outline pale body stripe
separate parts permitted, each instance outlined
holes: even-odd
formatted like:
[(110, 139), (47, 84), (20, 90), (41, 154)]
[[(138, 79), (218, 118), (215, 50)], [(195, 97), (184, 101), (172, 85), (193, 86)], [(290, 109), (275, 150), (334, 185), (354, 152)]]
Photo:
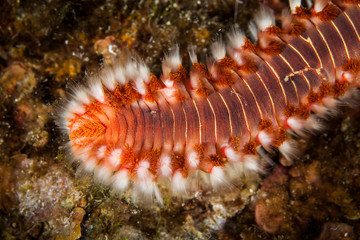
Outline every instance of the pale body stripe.
[(206, 98), (209, 105), (212, 111), (214, 118), (214, 126), (215, 138), (216, 143), (217, 141), (217, 124), (216, 115), (212, 105), (209, 99), (207, 98)]
[(342, 35), (337, 27), (333, 21), (331, 21), (332, 24), (336, 30), (342, 40), (346, 53), (348, 59), (350, 59), (350, 58), (347, 46)]
[[(263, 80), (257, 71), (256, 74), (259, 79), (264, 87), (265, 88), (270, 100), (272, 107), (273, 114), (275, 119), (277, 119), (275, 107), (272, 96), (271, 95), (268, 89)], [(277, 123), (279, 126), (278, 122)]]
[(347, 18), (351, 25), (354, 30), (354, 31), (356, 34), (360, 42), (360, 38), (359, 34), (356, 29), (355, 26), (350, 18), (347, 14), (348, 13), (344, 12), (343, 13)]
[(289, 103), (288, 102), (286, 94), (282, 84), (281, 83), (280, 77), (279, 77), (277, 73), (274, 69), (268, 62), (264, 60), (264, 61), (268, 66), (274, 74), (276, 77), (278, 81), (278, 83), (280, 86), (285, 100), (285, 104)]
[(243, 81), (246, 85), (252, 95), (254, 99), (260, 115), (260, 118), (263, 119), (263, 115), (259, 105), (258, 102), (258, 101), (255, 95), (250, 87), (247, 82), (245, 78), (242, 78), (239, 76)]
[(321, 59), (313, 44), (311, 39), (310, 38), (309, 36), (306, 40), (303, 36), (300, 35), (299, 37), (306, 42), (310, 44), (314, 51), (317, 56), (318, 59), (320, 63), (320, 68), (323, 68), (323, 64)]
[(198, 116), (199, 126), (199, 144), (201, 144), (202, 140), (201, 142), (202, 136), (202, 126), (201, 122), (200, 115), (197, 105), (194, 99), (192, 99), (192, 101), (196, 110)]
[(236, 96), (242, 108), (243, 113), (246, 125), (247, 128), (249, 133), (251, 132), (250, 129), (246, 113), (244, 107), (244, 106), (240, 97), (234, 88), (230, 87)]
[(328, 51), (330, 55), (330, 56), (334, 69), (336, 68), (335, 61), (330, 48), (328, 42), (327, 42), (325, 37), (324, 37), (322, 33), (318, 28), (315, 24), (315, 27), (317, 31), (318, 31), (320, 35), (327, 47)]
[(184, 114), (185, 118), (185, 145), (187, 144), (188, 140), (188, 121), (186, 112), (182, 104), (182, 110)]
[(217, 92), (218, 94), (221, 98), (227, 110), (229, 119), (230, 135), (233, 136), (233, 129), (231, 116), (229, 108), (225, 100), (220, 92)]

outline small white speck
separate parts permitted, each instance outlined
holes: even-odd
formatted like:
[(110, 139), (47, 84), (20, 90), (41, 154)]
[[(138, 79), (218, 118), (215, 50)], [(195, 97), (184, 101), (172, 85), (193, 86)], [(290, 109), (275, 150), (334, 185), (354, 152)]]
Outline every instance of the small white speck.
[(116, 47), (115, 45), (109, 45), (108, 49), (111, 54), (116, 55), (116, 52), (113, 50), (117, 48)]

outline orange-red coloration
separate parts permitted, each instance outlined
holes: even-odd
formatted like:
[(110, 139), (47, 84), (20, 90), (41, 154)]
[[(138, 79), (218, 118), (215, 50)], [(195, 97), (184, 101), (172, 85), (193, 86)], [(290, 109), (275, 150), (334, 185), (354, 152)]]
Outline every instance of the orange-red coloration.
[(312, 15), (311, 11), (309, 11), (311, 10), (304, 7), (298, 7), (300, 6), (296, 7), (295, 12), (295, 14), (294, 15), (299, 18), (307, 19), (311, 17)]
[(151, 150), (151, 151), (145, 154), (144, 159), (149, 161), (150, 162), (150, 166), (149, 171), (155, 176), (159, 175), (158, 174), (158, 166), (160, 154), (160, 150), (156, 149), (155, 150)]
[(270, 42), (266, 48), (261, 48), (261, 51), (266, 54), (269, 55), (277, 55), (281, 53), (284, 46), (284, 44), (282, 42), (278, 41), (273, 41), (271, 42)]
[(172, 81), (179, 82), (186, 82), (187, 78), (188, 78), (187, 75), (187, 70), (181, 65), (180, 65), (177, 71), (173, 73), (170, 73), (170, 78)]
[(245, 64), (237, 68), (243, 72), (247, 74), (255, 73), (258, 69), (258, 67), (254, 61), (247, 57), (244, 57), (244, 61), (246, 62)]
[(338, 8), (333, 5), (327, 5), (321, 12), (317, 13), (316, 12), (316, 17), (317, 17), (322, 21), (331, 21), (335, 19), (338, 15), (339, 13)]
[(235, 148), (235, 150), (240, 152), (241, 151), (242, 143), (239, 137), (233, 136), (232, 137), (231, 136), (229, 140), (229, 144), (234, 150)]
[(224, 167), (227, 161), (222, 157), (216, 154), (213, 154), (209, 156), (209, 160), (213, 165), (218, 167), (219, 166)]
[(276, 26), (271, 26), (267, 28), (266, 27), (265, 32), (270, 34), (273, 35), (278, 36), (284, 33), (284, 31), (280, 28)]
[(308, 103), (312, 104), (318, 102), (320, 99), (317, 93), (313, 91), (312, 91), (308, 94), (307, 99)]
[(298, 116), (303, 119), (308, 119), (310, 115), (309, 106), (308, 104), (302, 104), (298, 107), (297, 112)]
[(274, 133), (274, 141), (272, 145), (275, 147), (279, 147), (286, 139), (287, 138), (286, 135), (286, 128), (284, 127), (282, 127)]
[(271, 128), (272, 124), (272, 121), (268, 119), (262, 119), (259, 124), (259, 129), (260, 131), (263, 130)]
[(136, 156), (132, 149), (132, 148), (125, 144), (123, 153), (121, 157), (122, 159), (122, 163), (123, 167), (130, 169), (132, 169), (134, 166), (136, 162)]
[(324, 98), (326, 96), (330, 96), (332, 93), (332, 84), (328, 82), (323, 82), (320, 87), (319, 91), (318, 92), (318, 97), (320, 100)]
[(345, 81), (341, 81), (337, 80), (336, 79), (335, 84), (333, 87), (333, 91), (332, 89), (334, 97), (339, 97), (343, 96), (346, 92), (348, 88), (349, 83)]
[(250, 52), (255, 52), (256, 48), (256, 44), (255, 46), (248, 38), (245, 38), (245, 43), (243, 47), (243, 50), (246, 50)]
[(342, 67), (343, 70), (346, 71), (350, 71), (355, 74), (359, 73), (360, 71), (360, 60), (356, 59), (352, 59), (353, 58), (346, 60), (346, 61)]
[(71, 130), (69, 134), (69, 136), (70, 140), (79, 145), (83, 145), (88, 143), (84, 140), (87, 138), (94, 138), (99, 136), (104, 133), (106, 129), (104, 125), (99, 121), (98, 121), (94, 115), (90, 114), (85, 114), (78, 118), (77, 118), (71, 126)]
[(296, 109), (295, 105), (291, 104), (288, 104), (285, 109), (284, 112), (284, 116), (288, 118), (289, 117), (291, 117), (295, 115), (296, 113)]
[(124, 86), (118, 85), (114, 91), (112, 93), (110, 90), (106, 90), (105, 93), (107, 97), (109, 100), (110, 105), (114, 107), (120, 107), (124, 105), (129, 105), (133, 102), (139, 99), (141, 95), (137, 92), (135, 90), (132, 85), (132, 83), (129, 83)]
[(242, 151), (243, 153), (248, 154), (256, 155), (257, 152), (256, 147), (257, 145), (255, 141), (250, 141), (244, 145)]
[(201, 63), (194, 63), (192, 66), (192, 70), (196, 71), (198, 73), (202, 76), (206, 78), (208, 80), (212, 79), (211, 78), (211, 76), (207, 70), (205, 64)]
[[(157, 78), (141, 65), (135, 62), (130, 62), (131, 68), (125, 71), (123, 66), (114, 66), (103, 71), (113, 71), (109, 76), (115, 76), (117, 67), (124, 75), (125, 80), (121, 83), (107, 79), (107, 85), (100, 81), (101, 88), (93, 90), (94, 84), (86, 94), (85, 99), (81, 100), (82, 92), (69, 105), (63, 118), (64, 125), (69, 131), (70, 147), (75, 157), (82, 160), (84, 164), (98, 164), (103, 178), (116, 176), (110, 182), (124, 190), (130, 180), (143, 192), (149, 196), (160, 197), (156, 185), (157, 179), (171, 179), (175, 190), (182, 194), (187, 189), (186, 182), (189, 176), (198, 171), (210, 173), (210, 182), (215, 184), (217, 177), (235, 176), (228, 164), (243, 164), (244, 171), (259, 169), (254, 159), (262, 143), (265, 150), (278, 151), (286, 157), (291, 158), (292, 145), (287, 138), (286, 132), (288, 128), (302, 136), (302, 130), (318, 129), (314, 120), (323, 117), (321, 113), (348, 93), (355, 91), (359, 84), (360, 62), (360, 6), (352, 4), (356, 1), (346, 1), (351, 3), (340, 7), (330, 2), (321, 12), (296, 6), (292, 22), (282, 29), (271, 25), (259, 33), (257, 43), (253, 44), (246, 38), (229, 51), (230, 56), (219, 59), (225, 52), (225, 48), (216, 53), (209, 66), (194, 62), (189, 72), (180, 64), (178, 54), (169, 57), (169, 62), (164, 63), (164, 75)], [(107, 88), (110, 83), (114, 83), (113, 87)], [(238, 41), (239, 36), (233, 38)]]
[(172, 159), (171, 165), (172, 169), (174, 172), (178, 170), (181, 171), (182, 174), (185, 178), (188, 174), (188, 170), (186, 165), (184, 156), (178, 153), (173, 152), (171, 156), (171, 161)]
[(205, 150), (204, 146), (200, 144), (195, 144), (193, 148), (196, 153), (198, 154), (199, 158), (199, 159), (203, 159), (204, 157)]
[(161, 89), (162, 85), (161, 84), (157, 78), (154, 74), (151, 74), (150, 76), (150, 80), (148, 86), (148, 92), (145, 96), (145, 99), (150, 102), (154, 102), (157, 101), (156, 92), (157, 90)]
[(207, 97), (211, 94), (211, 90), (205, 86), (203, 82), (200, 82), (199, 85), (200, 85), (196, 91), (197, 95), (201, 97)]
[(302, 24), (298, 22), (295, 22), (291, 24), (291, 28), (289, 32), (290, 35), (293, 36), (298, 36), (302, 34), (306, 29), (303, 25), (304, 24)]

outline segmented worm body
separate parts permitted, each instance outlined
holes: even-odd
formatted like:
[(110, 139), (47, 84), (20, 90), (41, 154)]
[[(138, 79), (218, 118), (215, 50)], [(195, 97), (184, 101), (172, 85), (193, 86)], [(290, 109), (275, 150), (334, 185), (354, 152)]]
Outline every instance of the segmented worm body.
[(309, 10), (290, 0), (291, 14), (282, 17), (282, 27), (277, 27), (270, 9), (262, 7), (250, 28), (257, 40), (255, 44), (246, 38), (240, 31), (236, 30), (229, 34), (228, 56), (225, 47), (221, 42), (214, 43), (212, 49), (213, 57), (206, 66), (198, 62), (195, 54), (190, 53), (193, 64), (189, 72), (181, 65), (178, 49), (167, 55), (163, 63), (163, 73), (158, 80), (140, 60), (120, 60), (112, 66), (104, 68), (100, 75), (89, 78), (88, 87), (76, 89), (62, 114), (62, 123), (69, 136), (69, 145), (74, 157), (82, 162), (86, 170), (93, 171), (102, 181), (124, 191), (132, 183), (135, 192), (162, 200), (157, 184), (161, 179), (170, 180), (173, 193), (182, 194), (186, 192), (190, 178), (200, 172), (208, 173), (209, 184), (219, 186), (231, 179), (240, 166), (243, 171), (259, 171), (257, 152), (261, 146), (268, 151), (278, 151), (291, 161), (296, 151), (294, 142), (287, 138), (286, 132), (290, 130), (301, 136), (312, 130), (320, 129), (318, 119), (334, 109), (338, 102), (354, 92), (359, 84), (357, 76), (360, 70), (360, 1), (343, 0), (316, 4)]

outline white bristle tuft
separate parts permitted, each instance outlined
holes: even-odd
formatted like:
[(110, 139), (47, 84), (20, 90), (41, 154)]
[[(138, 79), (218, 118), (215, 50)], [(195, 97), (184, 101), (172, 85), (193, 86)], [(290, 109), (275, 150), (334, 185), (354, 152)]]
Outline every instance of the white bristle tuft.
[(160, 172), (163, 177), (170, 177), (172, 173), (171, 164), (171, 157), (168, 155), (163, 155), (165, 156), (160, 157)]
[(306, 0), (307, 7), (310, 8), (314, 5), (314, 1), (312, 0)]
[(68, 127), (70, 123), (70, 122), (75, 116), (74, 114), (66, 110), (64, 110), (63, 112), (62, 110), (61, 117), (61, 123), (60, 121), (63, 130), (68, 134), (69, 133), (69, 129)]
[(173, 176), (172, 179), (171, 185), (172, 187), (172, 192), (176, 195), (180, 196), (186, 194), (186, 188), (187, 180), (185, 179), (180, 171), (176, 171)]
[[(160, 90), (164, 95), (164, 96), (169, 103), (176, 103), (178, 101), (177, 96), (178, 90), (174, 87), (168, 87), (167, 85), (167, 87)], [(171, 81), (167, 81), (165, 84), (165, 86), (167, 82), (170, 86), (169, 82)]]
[(115, 168), (119, 167), (121, 162), (122, 149), (116, 149), (112, 151), (111, 152), (109, 155), (108, 159), (112, 166)]
[(313, 115), (309, 115), (311, 116), (307, 119), (305, 120), (295, 117), (291, 117), (286, 120), (286, 123), (290, 128), (292, 130), (298, 135), (303, 137), (308, 135), (309, 133), (316, 132), (320, 131), (324, 129), (324, 126), (319, 119), (319, 118)]
[(104, 86), (111, 91), (115, 90), (116, 82), (114, 72), (110, 69), (105, 69), (101, 75), (101, 79)]
[(138, 66), (139, 79), (140, 77), (145, 83), (149, 83), (150, 77), (149, 79), (150, 74), (150, 70), (149, 69), (145, 63), (140, 63)]
[(144, 96), (146, 93), (146, 86), (144, 80), (142, 78), (138, 77), (139, 78), (136, 78), (134, 82), (135, 82), (135, 87), (138, 93), (139, 93)]
[(225, 156), (229, 159), (229, 161), (233, 162), (237, 162), (242, 159), (241, 158), (242, 156), (240, 152), (235, 151), (232, 147), (228, 146), (224, 148), (224, 152)]
[(301, 5), (301, 0), (289, 0), (289, 5), (292, 12), (294, 12), (296, 8), (296, 7), (300, 7)]
[(326, 0), (318, 0), (314, 2), (313, 9), (316, 11), (314, 12), (319, 12), (323, 10), (328, 3), (330, 1)]
[(228, 183), (228, 181), (223, 167), (213, 167), (210, 174), (210, 182), (212, 187), (216, 188), (220, 186), (226, 184), (224, 183)]
[(107, 150), (107, 147), (105, 146), (101, 146), (97, 149), (96, 154), (96, 156), (98, 159), (102, 159), (105, 155)]
[(293, 18), (292, 13), (296, 13), (295, 12), (295, 9), (294, 12), (291, 12), (293, 11), (287, 8), (286, 8), (282, 10), (281, 16), (281, 20), (282, 28), (285, 29), (291, 29), (291, 26), (293, 22)]
[(193, 169), (197, 168), (200, 162), (200, 159), (198, 153), (194, 151), (190, 151), (187, 155), (187, 162), (190, 168)]
[(90, 85), (89, 90), (91, 95), (97, 100), (102, 103), (105, 101), (105, 97), (103, 87), (100, 80), (96, 78), (93, 78), (91, 82), (90, 80)]
[(327, 107), (332, 109), (337, 107), (339, 104), (339, 100), (336, 99), (332, 97), (326, 97), (322, 99), (323, 104)]
[[(81, 158), (87, 160), (82, 163), (84, 164), (81, 164), (81, 167), (84, 172), (88, 172), (90, 173), (94, 172), (97, 167), (97, 162), (94, 158), (90, 158), (86, 157), (87, 158)], [(87, 153), (86, 155), (88, 155)], [(84, 154), (85, 156), (85, 153)]]
[(114, 68), (114, 72), (116, 81), (122, 85), (125, 85), (128, 81), (126, 77), (125, 76), (125, 72), (123, 68), (119, 65), (118, 65)]
[(154, 194), (156, 199), (160, 204), (162, 207), (164, 203), (163, 200), (163, 199), (159, 190), (156, 183), (155, 182), (153, 183), (154, 189)]
[(102, 183), (106, 185), (107, 185), (111, 183), (111, 179), (113, 174), (113, 172), (109, 167), (102, 165), (98, 165), (95, 169), (95, 176), (96, 180), (97, 180)]
[(290, 128), (292, 130), (296, 133), (300, 135), (304, 135), (302, 134), (304, 130), (305, 122), (305, 121), (296, 117), (289, 117), (286, 121), (286, 123)]
[(228, 178), (228, 179), (233, 180), (238, 180), (240, 175), (241, 177), (244, 173), (244, 163), (241, 161), (237, 161), (226, 165), (226, 170)]
[(318, 117), (311, 115), (305, 122), (305, 128), (312, 131), (319, 132), (323, 130), (324, 130), (325, 127)]
[(127, 79), (133, 79), (131, 80), (135, 79), (138, 74), (138, 66), (136, 62), (134, 61), (128, 61), (125, 66), (124, 71), (125, 69), (125, 75)]
[(216, 41), (218, 42), (214, 42), (211, 46), (211, 52), (214, 59), (217, 60), (217, 61), (222, 59), (225, 58), (226, 54), (226, 49), (224, 43), (221, 41)]
[(262, 5), (259, 10), (255, 15), (254, 20), (256, 24), (258, 29), (261, 31), (263, 31), (267, 28), (275, 25), (275, 18), (273, 10), (266, 6)]
[(88, 160), (89, 159), (93, 159), (90, 157), (90, 153), (92, 153), (92, 146), (89, 146), (80, 148), (76, 148), (72, 146), (71, 149), (72, 150), (75, 157), (85, 161), (86, 163)]
[(144, 160), (139, 163), (136, 174), (137, 174), (137, 181), (133, 183), (135, 183), (135, 187), (133, 193), (133, 198), (135, 201), (139, 199), (140, 199), (145, 202), (152, 202), (155, 195), (156, 200), (162, 205), (163, 204), (163, 200), (156, 184), (153, 179), (153, 175), (151, 174), (149, 170), (150, 166), (150, 162), (145, 160)]
[(298, 144), (295, 140), (287, 139), (289, 140), (285, 140), (278, 148), (280, 152), (286, 159), (291, 161), (298, 158), (300, 153)]
[(69, 101), (66, 107), (66, 111), (70, 113), (79, 114), (83, 114), (85, 113), (85, 109), (82, 103), (80, 103), (74, 100), (70, 100), (72, 101)]
[(311, 111), (312, 111), (317, 114), (317, 115), (321, 117), (326, 117), (329, 113), (330, 115), (330, 108), (329, 108), (326, 106), (320, 103), (315, 103), (310, 106)]
[(121, 192), (125, 191), (127, 188), (129, 184), (129, 171), (126, 169), (121, 169), (113, 176), (112, 181), (113, 179), (112, 185), (114, 188), (115, 189)]
[(230, 46), (234, 49), (239, 49), (244, 46), (245, 42), (245, 35), (241, 30), (233, 28), (227, 35)]
[(171, 96), (177, 92), (177, 91), (174, 87), (173, 89), (174, 83), (175, 82), (169, 79), (164, 79), (163, 84), (164, 82), (164, 85), (169, 89), (165, 90), (167, 91), (166, 94), (167, 95)]
[(188, 51), (190, 59), (192, 63), (197, 63), (198, 61), (197, 55), (196, 55), (194, 46), (192, 45), (191, 44), (188, 48)]
[(139, 200), (142, 202), (151, 204), (153, 203), (153, 199), (155, 196), (155, 199), (161, 204), (159, 205), (163, 205), (163, 200), (161, 196), (160, 192), (157, 186), (157, 185), (152, 179), (148, 178), (149, 179), (140, 180), (135, 182), (135, 185), (132, 193), (133, 193), (132, 197), (134, 202), (138, 201)]
[(258, 37), (258, 28), (255, 23), (254, 21), (250, 21), (248, 28), (249, 30), (250, 35), (252, 38), (252, 40), (257, 41)]
[(269, 148), (273, 140), (270, 134), (269, 134), (265, 131), (260, 131), (257, 136), (257, 138), (262, 146), (266, 149)]
[(86, 105), (89, 105), (91, 102), (88, 94), (85, 90), (81, 89), (76, 89), (74, 92), (74, 99)]
[(182, 152), (183, 150), (184, 145), (179, 142), (175, 142), (177, 143), (174, 143), (173, 150), (175, 152)]
[(245, 170), (246, 169), (252, 171), (259, 171), (259, 166), (258, 162), (257, 157), (256, 155), (245, 155), (243, 159), (244, 163)]
[(195, 73), (195, 74), (192, 72), (190, 72), (190, 85), (192, 89), (197, 90), (199, 88), (201, 81), (198, 74)]
[(149, 171), (150, 163), (147, 161), (142, 161), (139, 163), (136, 173), (137, 171), (137, 176), (139, 180), (144, 180), (148, 178), (151, 173)]
[(177, 45), (175, 45), (171, 51), (166, 55), (165, 56), (162, 67), (163, 68), (163, 72), (166, 74), (172, 71), (176, 71), (180, 66), (182, 62), (180, 55), (179, 46)]
[(328, 110), (327, 113), (330, 116), (335, 116), (338, 112), (338, 107), (340, 104), (340, 100), (330, 97), (325, 97), (322, 101), (324, 105), (325, 106), (326, 106)]

